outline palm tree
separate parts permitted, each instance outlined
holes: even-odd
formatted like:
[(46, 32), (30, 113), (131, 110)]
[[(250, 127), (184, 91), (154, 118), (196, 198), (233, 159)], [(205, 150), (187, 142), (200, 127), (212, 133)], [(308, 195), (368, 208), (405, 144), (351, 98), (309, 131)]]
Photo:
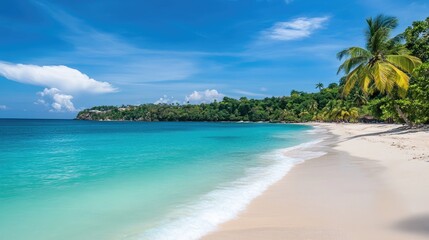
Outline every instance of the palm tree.
[(313, 100), (308, 104), (307, 109), (309, 112), (314, 112), (318, 110), (318, 105), (317, 101)]
[(320, 118), (326, 121), (347, 122), (356, 122), (359, 117), (359, 109), (356, 107), (354, 107), (347, 102), (342, 100), (332, 100), (328, 102), (328, 104), (321, 110), (321, 115), (316, 117), (316, 118)]
[(317, 90), (318, 88), (320, 92), (324, 87), (323, 83), (319, 83), (321, 82), (317, 83), (315, 86)]
[[(407, 51), (400, 43), (401, 37), (390, 38), (390, 33), (398, 24), (398, 18), (381, 15), (379, 15), (374, 18), (367, 18), (368, 29), (366, 31), (366, 49), (358, 47), (350, 47), (338, 53), (337, 56), (340, 60), (347, 58), (339, 67), (337, 74), (343, 71), (346, 75), (343, 91), (345, 95), (349, 94), (352, 88), (357, 85), (365, 94), (374, 89), (392, 98), (396, 93), (401, 97), (405, 97), (408, 89), (410, 76), (415, 67), (421, 64), (420, 58), (408, 55)], [(396, 109), (399, 115), (406, 123), (410, 125), (410, 123), (406, 116), (396, 104)]]

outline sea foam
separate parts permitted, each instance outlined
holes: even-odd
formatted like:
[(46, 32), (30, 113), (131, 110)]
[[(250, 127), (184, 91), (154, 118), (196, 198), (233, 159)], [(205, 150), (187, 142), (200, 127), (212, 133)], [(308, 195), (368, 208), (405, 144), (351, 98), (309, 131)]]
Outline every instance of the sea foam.
[[(255, 198), (263, 193), (268, 187), (281, 179), (296, 165), (308, 159), (315, 158), (324, 155), (325, 152), (312, 151), (308, 150), (324, 139), (320, 138), (319, 139), (301, 144), (293, 147), (275, 150), (258, 156), (263, 160), (275, 160), (267, 166), (260, 167), (248, 168), (246, 176), (221, 187), (208, 193), (192, 204), (180, 208), (180, 210), (156, 226), (146, 231), (136, 238), (140, 240), (189, 240), (198, 239), (211, 232), (217, 229), (220, 224), (232, 219), (245, 209), (248, 204)], [(320, 133), (324, 130), (319, 128), (319, 129), (310, 130), (309, 134)]]

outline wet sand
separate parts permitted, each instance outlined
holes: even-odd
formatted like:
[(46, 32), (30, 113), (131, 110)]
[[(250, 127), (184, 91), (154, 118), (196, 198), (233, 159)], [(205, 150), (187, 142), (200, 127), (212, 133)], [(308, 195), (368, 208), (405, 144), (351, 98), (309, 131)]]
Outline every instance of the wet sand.
[(417, 239), (429, 239), (429, 132), (416, 132), (398, 129), (399, 125), (355, 124), (314, 124), (313, 126), (326, 128), (329, 132), (324, 142), (310, 150), (328, 152), (324, 156), (309, 160), (293, 168), (283, 179), (272, 186), (263, 194), (254, 200), (237, 218), (225, 223), (216, 231), (202, 239), (246, 240), (259, 239), (372, 239)]

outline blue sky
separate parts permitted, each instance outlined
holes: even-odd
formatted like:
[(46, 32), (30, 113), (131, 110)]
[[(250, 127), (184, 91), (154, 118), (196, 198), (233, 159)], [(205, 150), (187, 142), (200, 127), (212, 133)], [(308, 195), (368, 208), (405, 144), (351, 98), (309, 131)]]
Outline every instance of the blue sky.
[(225, 96), (259, 98), (288, 95), (292, 89), (315, 92), (315, 84), (319, 82), (326, 84), (338, 81), (336, 70), (339, 64), (334, 54), (347, 46), (362, 45), (366, 18), (381, 13), (398, 17), (400, 21), (397, 33), (402, 31), (415, 20), (422, 20), (429, 15), (429, 3), (425, 0), (409, 1), (405, 0), (315, 1), (293, 0), (144, 0), (101, 1), (71, 0), (1, 0), (0, 14), (0, 117), (51, 118), (73, 118), (78, 110), (96, 105), (112, 105), (169, 102), (208, 102)]

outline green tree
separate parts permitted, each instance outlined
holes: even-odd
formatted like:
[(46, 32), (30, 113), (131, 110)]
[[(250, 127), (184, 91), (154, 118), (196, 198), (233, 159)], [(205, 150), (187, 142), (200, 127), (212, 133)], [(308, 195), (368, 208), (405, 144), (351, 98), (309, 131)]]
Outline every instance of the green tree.
[(316, 90), (317, 88), (320, 92), (324, 87), (323, 83), (320, 83), (320, 82), (316, 84), (315, 86)]
[(415, 74), (411, 82), (407, 98), (396, 100), (395, 102), (403, 108), (407, 112), (408, 116), (413, 123), (420, 124), (429, 123), (429, 62), (423, 64), (417, 68), (416, 67)]
[(412, 26), (408, 27), (403, 34), (403, 36), (406, 42), (405, 44), (406, 48), (410, 50), (413, 55), (420, 58), (423, 62), (427, 62), (429, 59), (429, 17), (424, 21), (417, 21), (413, 22)]
[[(414, 56), (408, 54), (407, 50), (401, 46), (399, 37), (390, 38), (391, 31), (398, 26), (398, 21), (395, 17), (391, 17), (382, 15), (379, 15), (374, 18), (367, 18), (368, 29), (366, 31), (366, 49), (359, 47), (350, 47), (338, 53), (337, 56), (340, 60), (347, 58), (340, 66), (337, 73), (344, 72), (346, 75), (345, 83), (343, 87), (343, 94), (348, 95), (354, 86), (358, 85), (364, 93), (368, 93), (370, 88), (374, 88), (381, 93), (393, 98), (397, 95), (405, 98), (409, 85), (410, 74), (413, 72), (414, 68), (421, 64), (420, 59)], [(397, 113), (408, 125), (412, 124), (397, 104), (396, 109)]]

